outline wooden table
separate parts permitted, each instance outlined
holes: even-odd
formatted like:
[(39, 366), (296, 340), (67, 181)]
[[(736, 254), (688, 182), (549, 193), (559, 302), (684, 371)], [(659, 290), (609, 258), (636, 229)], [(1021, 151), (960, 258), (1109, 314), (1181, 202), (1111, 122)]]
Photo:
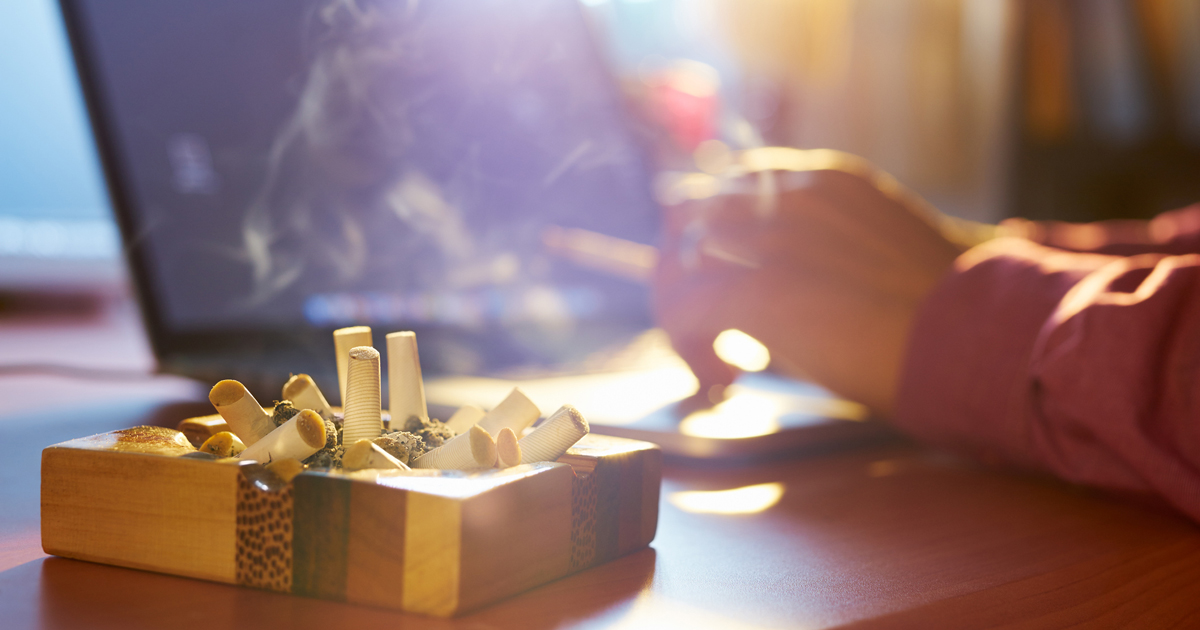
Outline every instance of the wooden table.
[[(898, 442), (730, 468), (672, 463), (666, 466), (658, 536), (651, 549), (545, 586), (461, 619), (436, 620), (44, 556), (39, 546), (38, 473), (41, 447), (67, 439), (137, 424), (169, 424), (206, 408), (200, 386), (170, 377), (130, 383), (83, 383), (58, 377), (0, 376), (0, 507), (0, 628), (321, 628), (728, 628), (1069, 627), (1200, 627), (1200, 528), (1175, 514), (1041, 478), (992, 470), (912, 444)], [(33, 351), (58, 362), (85, 359), (123, 367), (147, 366), (146, 346), (126, 306), (114, 311), (79, 319), (0, 320), (0, 363), (31, 359)], [(710, 513), (713, 506), (744, 509), (740, 514)], [(748, 488), (732, 496), (703, 493)]]

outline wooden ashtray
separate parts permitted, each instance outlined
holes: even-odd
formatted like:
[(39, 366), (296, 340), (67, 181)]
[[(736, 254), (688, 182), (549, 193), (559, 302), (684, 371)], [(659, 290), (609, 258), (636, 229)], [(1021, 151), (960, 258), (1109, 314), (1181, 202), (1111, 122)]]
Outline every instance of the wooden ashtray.
[(656, 532), (661, 475), (661, 453), (656, 444), (589, 434), (557, 461), (478, 471), (416, 470), (403, 474), (373, 470), (353, 472), (304, 472), (288, 483), (255, 462), (211, 461), (178, 457), (194, 449), (181, 432), (157, 427), (140, 427), (63, 442), (43, 450), (41, 500), (43, 550), (53, 555), (306, 596), (451, 617), (648, 546)]

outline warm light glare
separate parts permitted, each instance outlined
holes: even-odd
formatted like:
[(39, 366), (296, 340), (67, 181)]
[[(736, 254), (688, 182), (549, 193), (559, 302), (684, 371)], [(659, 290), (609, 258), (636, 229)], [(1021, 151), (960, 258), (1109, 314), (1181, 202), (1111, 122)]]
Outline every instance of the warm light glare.
[(722, 332), (718, 335), (713, 344), (714, 351), (720, 359), (744, 371), (751, 372), (762, 371), (770, 364), (770, 354), (767, 348), (760, 342), (744, 332), (734, 329), (730, 329)]
[(777, 504), (784, 493), (784, 485), (780, 483), (767, 483), (720, 491), (693, 491), (675, 492), (669, 496), (670, 503), (683, 511), (694, 513), (731, 515), (752, 514), (762, 512)]
[(710, 198), (721, 192), (721, 181), (718, 177), (704, 173), (668, 173), (661, 173), (655, 180), (655, 194), (658, 201), (665, 205), (676, 205), (686, 201)]
[(720, 87), (720, 76), (718, 71), (710, 65), (687, 59), (678, 59), (664, 73), (667, 85), (671, 88), (688, 95), (700, 98), (707, 98), (713, 96)]
[(679, 431), (684, 435), (716, 439), (742, 439), (777, 433), (780, 429), (779, 420), (781, 408), (777, 401), (768, 396), (758, 395), (752, 392), (744, 392), (732, 395), (728, 399), (713, 407), (691, 413), (680, 422)]
[(596, 420), (613, 427), (632, 424), (663, 407), (692, 395), (697, 389), (697, 382), (690, 370), (682, 366), (624, 372), (577, 375), (542, 379), (517, 381), (471, 377), (452, 377), (426, 380), (426, 397), (453, 406), (469, 404), (487, 408), (504, 398), (513, 387), (518, 386), (541, 410), (553, 410), (564, 404), (574, 404), (590, 421)]
[(691, 413), (680, 422), (679, 431), (682, 435), (715, 439), (740, 439), (757, 437), (779, 432), (785, 423), (793, 428), (819, 418), (862, 421), (869, 417), (869, 411), (861, 404), (834, 398), (792, 395), (750, 389), (739, 385), (733, 385), (726, 389), (727, 399), (712, 407)]
[(745, 169), (752, 172), (769, 171), (804, 171), (829, 169), (858, 171), (866, 166), (862, 159), (853, 155), (830, 149), (797, 149), (786, 147), (762, 147), (748, 150), (742, 152), (740, 162)]
[(475, 405), (486, 409), (503, 399), (513, 387), (519, 387), (544, 413), (565, 404), (573, 404), (591, 421), (612, 426), (630, 425), (669, 405), (695, 394), (700, 384), (684, 362), (672, 349), (664, 331), (656, 329), (647, 332), (631, 343), (618, 354), (604, 359), (624, 365), (636, 360), (641, 368), (636, 370), (602, 371), (544, 378), (515, 380), (472, 377), (447, 377), (426, 379), (425, 386), (427, 398), (450, 406)]
[[(657, 592), (648, 584), (643, 589), (624, 610), (617, 621), (609, 626), (606, 618), (606, 626), (614, 630), (765, 630), (765, 626), (752, 625), (736, 617), (737, 611), (718, 612), (711, 610), (698, 608), (664, 597), (661, 592)], [(802, 630), (804, 628), (790, 623), (787, 627)]]

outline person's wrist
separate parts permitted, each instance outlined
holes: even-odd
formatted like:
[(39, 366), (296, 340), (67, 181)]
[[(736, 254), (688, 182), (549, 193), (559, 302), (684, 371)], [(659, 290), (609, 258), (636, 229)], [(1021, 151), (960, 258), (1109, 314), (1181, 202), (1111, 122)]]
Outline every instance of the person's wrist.
[(891, 318), (889, 349), (886, 368), (879, 376), (880, 389), (875, 396), (875, 403), (865, 402), (880, 418), (893, 418), (902, 380), (905, 361), (920, 314), (927, 301), (931, 299), (938, 287), (952, 274), (955, 262), (960, 255), (969, 249), (947, 238), (947, 246), (939, 260), (927, 266), (911, 286), (909, 291), (897, 305)]

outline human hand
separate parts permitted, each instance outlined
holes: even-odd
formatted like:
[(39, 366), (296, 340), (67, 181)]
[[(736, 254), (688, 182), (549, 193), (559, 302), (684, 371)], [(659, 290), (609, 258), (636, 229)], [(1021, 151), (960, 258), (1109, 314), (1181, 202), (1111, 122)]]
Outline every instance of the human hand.
[(665, 236), (654, 278), (654, 304), (658, 321), (701, 382), (700, 394), (730, 383), (737, 374), (713, 352), (712, 342), (723, 329), (738, 329), (762, 341), (770, 350), (775, 367), (821, 384), (838, 394), (863, 403), (883, 417), (891, 413), (909, 330), (920, 303), (966, 247), (952, 240), (946, 220), (893, 181), (852, 156), (824, 151), (815, 171), (750, 175), (770, 178), (784, 190), (771, 194), (731, 193), (667, 207)]

